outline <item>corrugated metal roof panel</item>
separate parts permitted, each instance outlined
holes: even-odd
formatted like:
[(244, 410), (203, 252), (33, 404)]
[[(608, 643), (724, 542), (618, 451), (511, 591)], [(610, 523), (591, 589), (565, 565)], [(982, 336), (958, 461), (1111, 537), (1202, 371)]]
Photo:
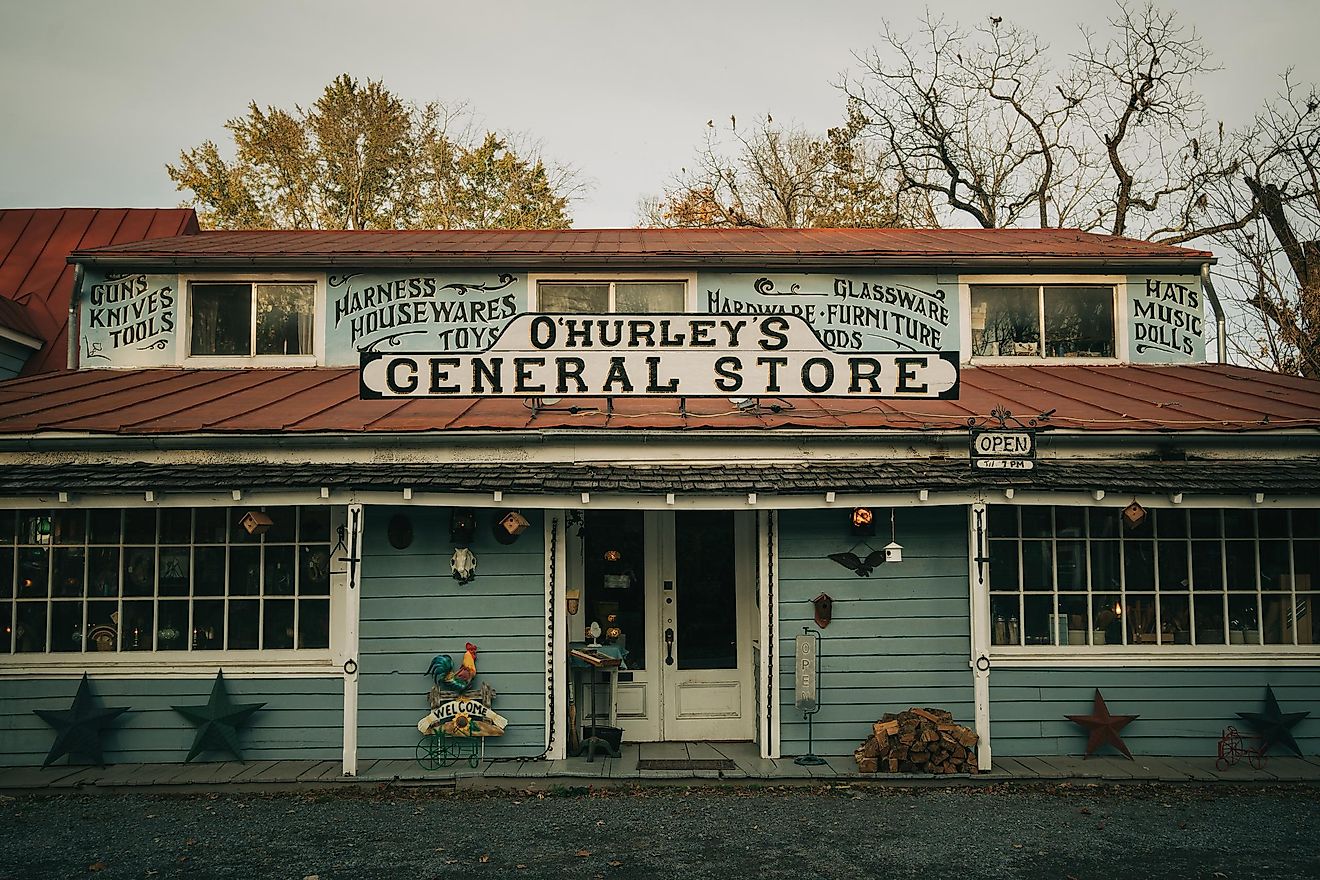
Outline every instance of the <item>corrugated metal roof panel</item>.
[(700, 430), (793, 428), (947, 430), (967, 427), (969, 418), (985, 419), (1000, 406), (1024, 421), (1050, 413), (1040, 424), (1046, 429), (1165, 431), (1194, 430), (1250, 431), (1320, 427), (1320, 382), (1224, 365), (1135, 366), (1026, 365), (963, 368), (960, 400), (887, 400), (765, 399), (759, 408), (744, 412), (725, 399), (564, 399), (553, 407), (532, 408), (529, 402), (511, 398), (359, 400), (357, 370), (350, 368), (83, 370), (0, 382), (0, 434), (70, 431), (114, 434), (414, 432), (525, 429)]
[(935, 264), (952, 260), (1030, 262), (1075, 259), (1125, 261), (1175, 261), (1190, 264), (1213, 259), (1211, 252), (1067, 229), (627, 229), (513, 230), (219, 231), (79, 250), (72, 257), (95, 261), (135, 259), (164, 261), (289, 260), (350, 266), (356, 262), (380, 260), (447, 262), (496, 259), (513, 263), (597, 261), (691, 264), (695, 261), (740, 258), (744, 261), (868, 259), (898, 259)]
[(184, 236), (199, 229), (192, 209), (144, 209), (62, 208), (58, 209), (0, 209), (0, 298), (22, 303), (36, 337), (46, 342), (42, 349), (29, 358), (22, 375), (32, 375), (62, 369), (66, 366), (68, 312), (74, 272), (68, 261), (69, 254), (76, 249), (121, 244), (151, 237)]

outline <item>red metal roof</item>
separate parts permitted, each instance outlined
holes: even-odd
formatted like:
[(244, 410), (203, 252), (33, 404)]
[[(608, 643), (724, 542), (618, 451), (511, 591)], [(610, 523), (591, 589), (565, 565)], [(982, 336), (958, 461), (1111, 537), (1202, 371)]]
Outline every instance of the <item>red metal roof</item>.
[(39, 329), (33, 321), (26, 307), (17, 301), (0, 296), (0, 327), (39, 341), (42, 339)]
[(529, 230), (209, 231), (196, 235), (77, 250), (72, 258), (105, 263), (155, 261), (161, 264), (253, 265), (276, 264), (363, 266), (378, 263), (430, 262), (437, 264), (476, 262), (506, 265), (595, 265), (636, 263), (682, 265), (721, 263), (755, 266), (823, 261), (831, 263), (974, 265), (1033, 264), (1151, 264), (1193, 266), (1214, 258), (1210, 252), (1066, 229), (871, 229), (611, 229)]
[(520, 399), (472, 399), (359, 400), (356, 368), (84, 370), (0, 382), (0, 434), (83, 432), (112, 435), (409, 432), (480, 430), (641, 429), (773, 429), (777, 428), (946, 430), (966, 427), (968, 418), (984, 418), (1001, 404), (1023, 420), (1051, 412), (1043, 428), (1089, 431), (1253, 431), (1320, 427), (1320, 382), (1232, 366), (1214, 365), (1146, 366), (975, 366), (963, 370), (960, 400), (864, 401), (795, 399), (769, 402), (757, 413), (740, 412), (723, 399), (690, 399), (683, 413), (675, 399), (615, 399), (611, 412), (602, 399), (567, 400), (536, 413)]
[(169, 236), (178, 236), (199, 230), (193, 209), (146, 209), (60, 208), (56, 209), (0, 209), (0, 297), (22, 305), (32, 332), (21, 331), (45, 341), (44, 347), (29, 359), (22, 374), (29, 375), (65, 368), (67, 358), (67, 320), (74, 271), (66, 260), (73, 250)]

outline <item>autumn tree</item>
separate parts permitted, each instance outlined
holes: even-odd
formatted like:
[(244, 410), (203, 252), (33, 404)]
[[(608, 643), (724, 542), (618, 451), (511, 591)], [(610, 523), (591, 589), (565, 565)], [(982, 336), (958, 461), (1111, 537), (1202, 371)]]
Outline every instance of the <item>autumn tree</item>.
[(580, 187), (573, 170), (549, 164), (536, 149), (494, 132), (480, 132), (467, 114), (433, 102), (420, 105), (402, 100), (377, 81), (361, 83), (346, 74), (336, 78), (310, 107), (289, 110), (250, 103), (246, 115), (229, 120), (225, 126), (233, 138), (233, 156), (227, 159), (212, 140), (181, 153), (178, 163), (165, 166), (179, 190), (189, 191), (204, 226), (225, 229), (266, 228), (351, 229), (392, 228), (567, 228), (569, 203)]
[(934, 216), (922, 194), (902, 195), (875, 154), (875, 147), (859, 138), (857, 128), (844, 125), (817, 136), (800, 127), (780, 125), (769, 115), (742, 129), (734, 116), (725, 130), (708, 121), (706, 137), (691, 166), (682, 168), (660, 196), (642, 202), (639, 212), (644, 225), (679, 227), (845, 227), (932, 225)]

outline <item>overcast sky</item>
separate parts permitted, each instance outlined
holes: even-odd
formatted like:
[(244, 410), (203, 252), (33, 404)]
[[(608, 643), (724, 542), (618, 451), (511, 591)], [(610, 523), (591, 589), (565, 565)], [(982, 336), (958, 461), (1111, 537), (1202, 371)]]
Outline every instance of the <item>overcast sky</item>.
[[(867, 0), (589, 2), (585, 0), (470, 2), (278, 2), (93, 2), (0, 0), (0, 206), (170, 206), (182, 200), (162, 168), (184, 148), (226, 135), (221, 126), (253, 100), (264, 105), (310, 104), (338, 73), (382, 80), (404, 99), (468, 103), (488, 127), (524, 131), (542, 141), (546, 154), (579, 167), (590, 188), (573, 210), (578, 227), (635, 226), (637, 199), (657, 192), (700, 143), (707, 119), (762, 114), (823, 130), (841, 117), (842, 103), (834, 84), (855, 65), (852, 54), (874, 44), (883, 18), (908, 31), (922, 12), (920, 3)], [(1165, 0), (1199, 30), (1223, 70), (1202, 81), (1211, 113), (1232, 123), (1248, 119), (1288, 65), (1303, 82), (1320, 81), (1320, 56), (1313, 50), (1320, 14), (1318, 0)], [(948, 0), (929, 7), (970, 27), (991, 13), (1034, 28), (1061, 57), (1076, 45), (1079, 24), (1102, 30), (1112, 7), (1103, 1)]]

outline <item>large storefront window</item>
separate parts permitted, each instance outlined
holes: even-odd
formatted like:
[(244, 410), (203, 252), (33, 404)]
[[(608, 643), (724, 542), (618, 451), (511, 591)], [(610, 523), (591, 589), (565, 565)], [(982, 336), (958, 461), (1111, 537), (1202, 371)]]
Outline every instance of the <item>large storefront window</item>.
[(997, 646), (1128, 646), (1153, 649), (1180, 645), (1225, 650), (1255, 646), (1320, 646), (1320, 510), (1151, 510), (1139, 525), (1129, 528), (1116, 508), (991, 506), (988, 517), (991, 642)]
[[(0, 653), (160, 652), (324, 649), (329, 646), (330, 596), (330, 510), (326, 507), (213, 508), (0, 510)], [(271, 521), (265, 534), (251, 535), (240, 520), (253, 509), (262, 510)]]

